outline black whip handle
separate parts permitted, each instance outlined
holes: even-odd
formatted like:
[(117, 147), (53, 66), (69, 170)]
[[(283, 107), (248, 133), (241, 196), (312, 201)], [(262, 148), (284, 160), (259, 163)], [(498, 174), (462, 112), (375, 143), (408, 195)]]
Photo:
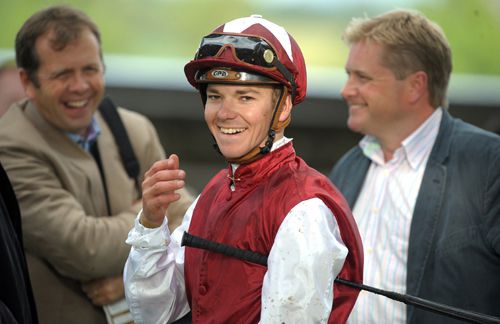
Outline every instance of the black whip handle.
[(181, 246), (186, 246), (193, 247), (206, 250), (213, 252), (222, 254), (250, 262), (265, 266), (267, 266), (267, 256), (254, 252), (240, 249), (235, 247), (204, 239), (190, 234), (185, 231), (181, 242)]
[[(494, 323), (500, 323), (500, 318), (495, 317), (479, 313), (464, 310), (431, 301), (410, 295), (397, 293), (353, 282), (340, 278), (336, 278), (334, 282), (361, 290), (365, 290), (415, 307), (449, 317), (467, 321), (471, 323), (489, 324)], [(255, 252), (244, 250), (231, 246), (212, 241), (184, 232), (180, 246), (187, 246), (207, 250), (216, 253), (218, 253), (261, 265), (267, 266), (267, 256)]]

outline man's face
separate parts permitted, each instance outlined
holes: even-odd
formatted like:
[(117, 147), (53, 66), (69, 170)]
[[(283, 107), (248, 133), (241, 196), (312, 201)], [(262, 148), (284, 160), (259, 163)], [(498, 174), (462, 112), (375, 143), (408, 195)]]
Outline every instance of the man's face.
[(207, 88), (207, 100), (204, 113), (206, 122), (211, 132), (215, 138), (220, 150), (225, 157), (229, 159), (239, 158), (258, 146), (263, 146), (267, 138), (268, 131), (273, 111), (273, 88), (270, 86), (251, 86), (210, 84)]
[(46, 120), (61, 130), (79, 134), (85, 135), (94, 113), (98, 107), (104, 92), (103, 65), (99, 53), (99, 43), (90, 30), (84, 29), (79, 38), (69, 44), (61, 51), (53, 50), (50, 43), (52, 33), (43, 34), (36, 42), (36, 48), (40, 61), (40, 65), (36, 75), (39, 81), (39, 88), (28, 79), (26, 73), (20, 73), (29, 98), (34, 102), (37, 108)]
[(404, 102), (407, 87), (405, 80), (397, 80), (393, 72), (381, 64), (381, 58), (385, 54), (382, 46), (373, 42), (363, 41), (352, 44), (345, 68), (348, 75), (348, 79), (342, 91), (342, 95), (349, 106), (348, 126), (351, 130), (380, 138), (389, 130), (395, 127), (399, 127), (399, 122), (408, 116)]

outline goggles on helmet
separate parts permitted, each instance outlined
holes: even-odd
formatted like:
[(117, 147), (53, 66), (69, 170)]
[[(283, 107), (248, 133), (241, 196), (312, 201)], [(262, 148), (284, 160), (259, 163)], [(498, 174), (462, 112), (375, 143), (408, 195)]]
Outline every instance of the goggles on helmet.
[(228, 46), (233, 48), (237, 59), (246, 63), (266, 68), (273, 68), (274, 66), (273, 62), (276, 56), (275, 51), (269, 43), (259, 37), (225, 34), (211, 34), (203, 38), (197, 53), (194, 59), (200, 59), (208, 57), (216, 57)]
[(213, 57), (217, 57), (223, 53), (226, 47), (230, 47), (235, 58), (247, 64), (258, 66), (262, 68), (274, 69), (275, 67), (281, 73), (290, 84), (292, 97), (295, 97), (296, 85), (293, 75), (290, 72), (279, 60), (273, 47), (266, 40), (256, 36), (227, 34), (221, 34), (215, 33), (205, 36), (202, 40), (198, 50), (195, 56), (195, 60)]

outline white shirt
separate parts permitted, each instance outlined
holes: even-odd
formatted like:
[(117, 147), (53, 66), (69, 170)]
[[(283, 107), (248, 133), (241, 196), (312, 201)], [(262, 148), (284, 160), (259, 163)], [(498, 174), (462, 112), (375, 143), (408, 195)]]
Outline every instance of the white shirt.
[[(330, 209), (317, 197), (299, 203), (289, 212), (280, 227), (268, 257), (269, 268), (264, 277), (262, 292), (261, 323), (321, 323), (327, 321), (332, 308), (333, 296), (333, 281), (342, 268), (348, 251), (341, 238), (336, 220)], [(124, 272), (125, 290), (130, 309), (136, 323), (163, 323), (180, 318), (190, 310), (186, 297), (184, 275), (184, 247), (180, 246), (183, 232), (188, 229), (198, 198), (186, 212), (181, 225), (170, 236), (166, 217), (161, 227), (154, 229), (145, 228), (139, 222), (140, 214), (136, 219), (134, 228), (130, 232), (127, 241), (132, 247)], [(324, 251), (321, 261), (312, 251)], [(287, 142), (288, 139), (274, 146), (273, 149)]]
[[(366, 136), (361, 140), (360, 145), (364, 153), (372, 162), (367, 173), (362, 189), (353, 209), (353, 213), (363, 242), (364, 254), (364, 284), (399, 293), (406, 293), (407, 258), (409, 241), (410, 226), (417, 197), (427, 162), (438, 132), (443, 110), (439, 108), (415, 131), (402, 142), (402, 146), (395, 151), (392, 159), (386, 163), (380, 145), (374, 137)], [(361, 291), (354, 308), (347, 323), (406, 323), (406, 307), (404, 303), (394, 301), (388, 298), (365, 291)]]

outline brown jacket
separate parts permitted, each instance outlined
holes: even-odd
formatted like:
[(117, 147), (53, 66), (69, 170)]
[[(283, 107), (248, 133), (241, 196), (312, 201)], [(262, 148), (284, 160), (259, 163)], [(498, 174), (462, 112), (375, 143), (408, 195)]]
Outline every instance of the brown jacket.
[[(93, 157), (68, 138), (65, 134), (48, 123), (29, 101), (23, 101), (10, 108), (0, 120), (0, 158), (11, 180), (21, 208), (25, 248), (39, 316), (41, 323), (105, 323), (105, 317), (101, 307), (95, 307), (81, 290), (81, 282), (121, 274), (129, 252), (129, 246), (125, 244), (126, 237), (141, 206), (140, 202), (133, 203), (138, 197), (133, 180), (129, 178), (122, 164), (116, 144), (108, 127), (97, 111), (96, 115), (101, 131), (97, 141), (107, 184), (111, 211), (111, 217), (107, 211), (104, 189), (98, 167)], [(153, 125), (143, 115), (120, 108), (119, 112), (129, 136), (140, 166), (141, 177), (150, 166), (165, 155)], [(169, 213), (178, 215), (183, 214), (192, 201), (192, 197), (186, 191), (182, 191), (182, 200), (170, 206)]]

